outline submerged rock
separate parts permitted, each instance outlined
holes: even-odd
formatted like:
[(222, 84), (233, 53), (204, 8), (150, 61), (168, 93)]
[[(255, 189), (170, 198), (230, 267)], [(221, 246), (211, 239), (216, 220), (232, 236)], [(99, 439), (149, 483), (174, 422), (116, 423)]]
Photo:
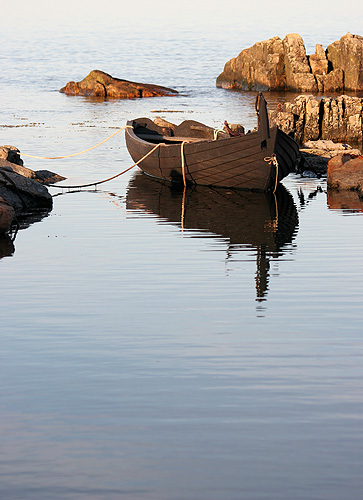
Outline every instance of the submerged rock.
[(321, 44), (316, 45), (315, 54), (307, 55), (303, 40), (299, 34), (287, 34), (283, 40), (276, 36), (268, 40), (256, 43), (252, 47), (242, 50), (239, 55), (226, 63), (223, 71), (216, 80), (217, 87), (259, 91), (263, 90), (315, 92), (340, 91), (348, 90), (353, 91), (363, 91), (363, 37), (349, 33), (330, 45), (324, 50)]
[(81, 82), (68, 82), (65, 87), (61, 88), (60, 92), (70, 95), (76, 95), (91, 96), (109, 98), (126, 99), (161, 96), (168, 96), (177, 94), (177, 91), (169, 88), (151, 84), (138, 83), (113, 77), (108, 74), (98, 70), (93, 70)]

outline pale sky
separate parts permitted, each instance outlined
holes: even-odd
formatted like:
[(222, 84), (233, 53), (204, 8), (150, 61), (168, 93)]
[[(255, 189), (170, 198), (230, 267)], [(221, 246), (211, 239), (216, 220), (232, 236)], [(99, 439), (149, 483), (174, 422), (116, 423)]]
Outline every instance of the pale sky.
[(133, 2), (129, 0), (62, 0), (58, 1), (50, 0), (0, 0), (7, 25), (12, 24), (15, 30), (21, 25), (54, 24), (62, 23), (94, 25), (104, 30), (108, 25), (129, 23), (139, 27), (145, 24), (159, 26), (171, 24), (178, 25), (198, 24), (203, 26), (214, 25), (240, 24), (242, 31), (245, 24), (256, 23), (260, 22), (272, 26), (278, 33), (280, 24), (290, 19), (292, 24), (299, 26), (303, 23), (320, 23), (322, 32), (329, 23), (331, 18), (338, 18), (352, 26), (352, 31), (363, 30), (363, 2), (359, 0), (347, 0), (343, 2), (339, 0), (306, 0), (300, 3), (289, 0), (261, 0), (257, 2), (249, 2), (241, 0), (185, 0), (181, 1), (159, 0), (155, 1), (147, 0), (138, 0)]

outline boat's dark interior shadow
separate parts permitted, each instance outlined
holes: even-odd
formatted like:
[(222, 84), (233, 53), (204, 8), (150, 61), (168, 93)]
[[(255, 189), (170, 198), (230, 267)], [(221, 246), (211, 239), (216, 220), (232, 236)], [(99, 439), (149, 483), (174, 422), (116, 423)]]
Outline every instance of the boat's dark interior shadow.
[(204, 233), (208, 232), (222, 240), (228, 260), (238, 260), (247, 249), (254, 252), (257, 267), (255, 279), (257, 300), (265, 300), (268, 288), (270, 261), (291, 250), (293, 241), (298, 229), (298, 214), (293, 198), (284, 186), (279, 185), (275, 194), (197, 186), (193, 188), (177, 189), (169, 184), (155, 180), (139, 171), (130, 181), (127, 192), (126, 201), (127, 208), (157, 215), (164, 220), (177, 225), (183, 230), (192, 237), (198, 237), (197, 229)]

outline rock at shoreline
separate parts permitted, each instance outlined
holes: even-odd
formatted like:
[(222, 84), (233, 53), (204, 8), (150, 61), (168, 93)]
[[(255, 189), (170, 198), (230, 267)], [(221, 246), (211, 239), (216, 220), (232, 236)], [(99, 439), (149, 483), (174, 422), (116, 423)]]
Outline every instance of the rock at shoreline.
[[(56, 182), (65, 178), (48, 171), (34, 171), (23, 166), (23, 162), (20, 156), (19, 150), (13, 146), (0, 146), (0, 197), (15, 210), (15, 214), (29, 213), (43, 211), (48, 211), (52, 209), (52, 197), (44, 185), (47, 181)], [(16, 161), (16, 163), (11, 161), (9, 159)], [(7, 207), (3, 206), (4, 211)]]
[(0, 146), (0, 160), (4, 160), (13, 164), (16, 165), (22, 166), (23, 165), (23, 161), (20, 156), (20, 152), (16, 147), (9, 145), (3, 145), (5, 146)]
[(311, 140), (315, 141), (320, 139), (352, 144), (361, 144), (363, 140), (363, 99), (361, 98), (343, 95), (336, 98), (326, 98), (320, 99), (312, 95), (302, 95), (295, 98), (292, 103), (286, 103), (273, 111), (269, 112), (270, 125), (276, 125), (282, 130), (293, 137), (299, 144)]
[(124, 99), (129, 99), (146, 97), (165, 96), (174, 95), (178, 93), (176, 90), (152, 84), (146, 84), (133, 82), (121, 79), (115, 78), (108, 74), (98, 70), (93, 70), (81, 82), (68, 82), (65, 87), (61, 88), (60, 92), (70, 95), (79, 95), (109, 98)]
[(348, 33), (339, 40), (329, 45), (325, 51), (320, 43), (316, 45), (315, 54), (306, 55), (303, 39), (297, 34), (289, 34), (282, 40), (277, 36), (265, 41), (259, 42), (244, 50), (236, 57), (226, 63), (223, 71), (217, 78), (216, 86), (228, 89), (235, 89), (259, 91), (273, 90), (280, 91), (316, 92), (337, 91), (363, 91), (363, 37)]
[(52, 210), (52, 197), (45, 186), (34, 180), (18, 174), (11, 169), (5, 168), (0, 168), (0, 196), (15, 209), (16, 214), (19, 214), (23, 212), (29, 212), (43, 210)]
[(66, 179), (66, 178), (55, 173), (47, 170), (42, 170), (34, 171), (28, 168), (23, 165), (23, 161), (20, 156), (20, 150), (13, 146), (0, 146), (0, 169), (4, 167), (10, 169), (19, 174), (30, 179), (33, 179), (43, 184), (51, 184), (59, 182)]
[(329, 188), (341, 190), (354, 190), (358, 191), (359, 195), (363, 197), (363, 157), (348, 153), (338, 155), (329, 160), (327, 172), (327, 184)]
[(317, 141), (308, 141), (302, 145), (299, 151), (300, 153), (299, 171), (308, 171), (313, 172), (319, 175), (324, 174), (327, 172), (328, 163), (330, 159), (338, 155), (342, 155), (342, 153), (359, 156), (361, 153), (359, 149), (354, 149), (350, 146), (346, 144), (338, 143), (328, 140), (321, 140)]

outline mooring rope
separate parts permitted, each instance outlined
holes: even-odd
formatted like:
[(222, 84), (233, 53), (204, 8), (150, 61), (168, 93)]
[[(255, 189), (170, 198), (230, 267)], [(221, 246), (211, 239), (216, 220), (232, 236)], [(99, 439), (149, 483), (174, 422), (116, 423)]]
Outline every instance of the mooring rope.
[(129, 171), (140, 163), (155, 151), (160, 145), (161, 144), (157, 144), (153, 149), (149, 151), (146, 155), (136, 162), (133, 165), (113, 176), (103, 180), (90, 183), (81, 185), (77, 185), (67, 186), (55, 184), (50, 184), (47, 186), (51, 187), (54, 187), (60, 189), (77, 189), (89, 187), (94, 186), (105, 183), (114, 179)]
[(184, 187), (186, 187), (186, 183), (185, 168), (184, 148), (184, 146), (187, 141), (183, 141), (181, 144), (181, 165), (182, 169), (183, 181)]
[(268, 162), (269, 165), (274, 165), (275, 167), (276, 172), (275, 173), (275, 185), (273, 191), (273, 193), (275, 193), (277, 188), (278, 178), (278, 167), (279, 167), (276, 155), (273, 153), (271, 157), (266, 157), (265, 156), (264, 161)]
[(61, 156), (48, 157), (46, 156), (38, 156), (21, 153), (22, 156), (39, 159), (61, 159), (73, 157), (87, 152), (91, 150), (96, 148), (109, 140), (126, 128), (134, 128), (130, 125), (125, 125), (119, 129), (114, 133), (110, 136), (99, 143), (85, 150), (75, 153), (67, 155)]

